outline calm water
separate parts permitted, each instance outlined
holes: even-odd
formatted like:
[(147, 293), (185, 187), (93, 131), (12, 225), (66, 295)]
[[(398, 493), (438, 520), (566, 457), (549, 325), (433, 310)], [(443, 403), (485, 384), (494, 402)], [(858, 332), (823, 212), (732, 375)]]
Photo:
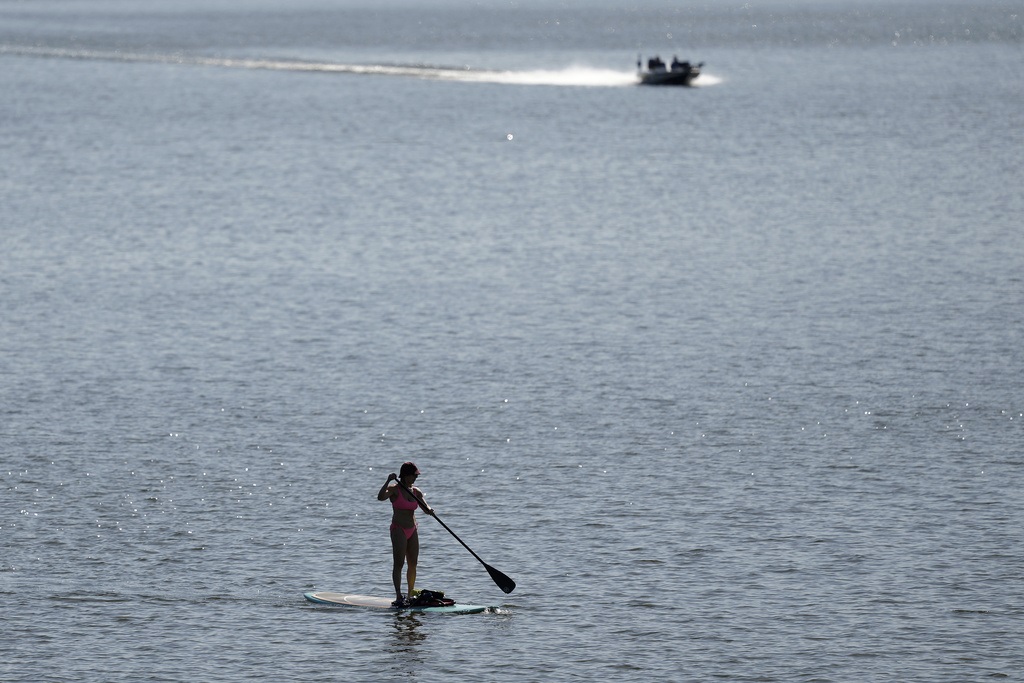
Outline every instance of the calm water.
[[(960, 681), (1018, 677), (1024, 668), (1024, 385), (1024, 201), (1022, 8), (1011, 2), (784, 2), (723, 8), (711, 3), (418, 3), (387, 7), (304, 1), (285, 13), (271, 3), (4, 2), (0, 2), (0, 540), (0, 681), (267, 681), (504, 680)], [(425, 472), (420, 483), (443, 520), (486, 560), (520, 584), (505, 596), (476, 561), (433, 520), (422, 519), (420, 585), (496, 609), (487, 615), (445, 618), (312, 608), (301, 599), (306, 589), (390, 593), (389, 509), (374, 499), (385, 476), (410, 458)], [(706, 61), (700, 88), (635, 88), (636, 53)]]

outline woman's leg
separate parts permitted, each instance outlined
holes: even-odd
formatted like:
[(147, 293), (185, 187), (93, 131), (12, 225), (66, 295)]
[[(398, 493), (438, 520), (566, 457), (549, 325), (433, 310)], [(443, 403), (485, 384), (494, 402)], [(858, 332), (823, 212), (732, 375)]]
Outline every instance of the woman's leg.
[(406, 545), (406, 558), (408, 563), (407, 576), (409, 595), (411, 597), (413, 592), (416, 579), (416, 573), (419, 549), (418, 532), (414, 532), (411, 538), (408, 539)]
[(401, 599), (402, 595), (401, 590), (401, 574), (407, 551), (408, 542), (402, 529), (398, 527), (393, 527), (390, 532), (393, 551), (393, 581), (396, 595), (396, 599)]

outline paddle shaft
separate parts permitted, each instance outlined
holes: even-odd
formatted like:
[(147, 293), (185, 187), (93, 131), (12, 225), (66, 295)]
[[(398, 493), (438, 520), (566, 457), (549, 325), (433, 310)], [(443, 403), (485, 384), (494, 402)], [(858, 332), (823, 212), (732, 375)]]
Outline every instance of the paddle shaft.
[(428, 509), (420, 498), (413, 493), (407, 486), (399, 480), (396, 480), (403, 489), (411, 495), (425, 512), (436, 519), (445, 529), (482, 564), (487, 564), (453, 531), (435, 514)]
[(428, 514), (438, 521), (445, 530), (447, 531), (486, 568), (492, 579), (506, 593), (510, 593), (515, 587), (515, 582), (509, 577), (489, 565), (485, 562), (453, 531), (433, 512), (428, 508), (422, 500), (399, 479), (395, 479), (397, 483), (416, 500), (417, 504)]

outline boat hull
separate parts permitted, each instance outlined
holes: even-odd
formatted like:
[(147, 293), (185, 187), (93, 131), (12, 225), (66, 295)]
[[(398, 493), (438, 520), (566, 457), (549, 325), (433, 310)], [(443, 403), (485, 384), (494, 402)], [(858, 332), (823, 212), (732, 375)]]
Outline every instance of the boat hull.
[(641, 72), (640, 77), (640, 85), (653, 85), (682, 86), (687, 87), (692, 86), (693, 82), (700, 74), (699, 69), (692, 69), (684, 71), (646, 72)]

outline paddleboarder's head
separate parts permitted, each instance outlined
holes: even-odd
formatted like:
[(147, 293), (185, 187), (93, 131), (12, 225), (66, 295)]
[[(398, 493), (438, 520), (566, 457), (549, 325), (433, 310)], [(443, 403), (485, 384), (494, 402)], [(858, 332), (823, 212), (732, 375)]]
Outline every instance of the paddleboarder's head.
[(411, 462), (406, 462), (402, 464), (400, 471), (400, 478), (404, 478), (408, 476), (420, 475), (420, 472), (415, 464)]

